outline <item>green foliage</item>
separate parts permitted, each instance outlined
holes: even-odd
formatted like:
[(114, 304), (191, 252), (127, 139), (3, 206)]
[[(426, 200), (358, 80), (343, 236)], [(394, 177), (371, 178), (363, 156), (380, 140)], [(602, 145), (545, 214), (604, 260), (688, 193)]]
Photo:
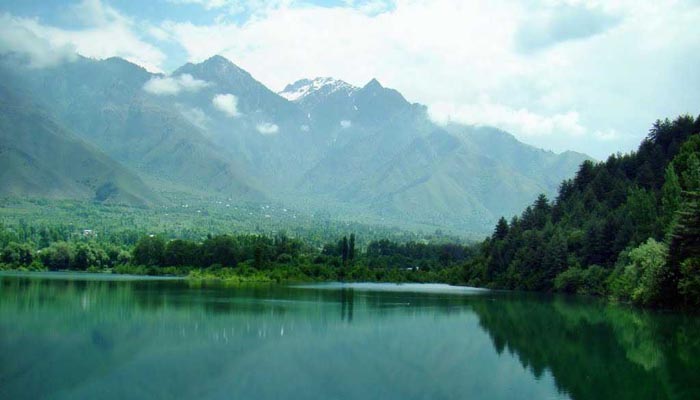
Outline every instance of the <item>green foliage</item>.
[(700, 258), (694, 257), (686, 259), (682, 262), (680, 272), (680, 277), (678, 285), (679, 292), (684, 298), (687, 305), (695, 307), (700, 306)]
[(10, 242), (4, 249), (0, 255), (0, 262), (16, 266), (32, 264), (35, 256), (31, 247), (25, 243)]
[(164, 264), (171, 266), (193, 266), (199, 264), (199, 250), (197, 245), (190, 241), (179, 239), (174, 239), (167, 243), (164, 251), (163, 260)]
[(666, 296), (665, 301), (671, 304), (684, 303), (690, 305), (697, 304), (697, 292), (696, 287), (697, 275), (692, 274), (697, 272), (696, 265), (700, 255), (700, 191), (682, 192), (682, 202), (676, 215), (670, 240), (670, 253), (667, 261), (669, 266), (669, 275), (663, 283), (665, 293), (673, 294)]
[(110, 260), (108, 255), (105, 250), (91, 243), (79, 243), (76, 245), (74, 259), (71, 267), (80, 270), (86, 270), (90, 268), (96, 268), (98, 269), (110, 267)]
[[(367, 251), (355, 248), (357, 237), (354, 233), (320, 248), (281, 232), (273, 236), (242, 234), (207, 235), (204, 240), (173, 239), (167, 240), (161, 235), (145, 235), (133, 239), (134, 245), (119, 245), (92, 235), (87, 236), (67, 235), (71, 239), (55, 241), (37, 251), (31, 242), (21, 244), (10, 240), (3, 250), (2, 269), (71, 270), (141, 275), (168, 275), (187, 276), (194, 280), (216, 279), (232, 283), (332, 280), (414, 282), (442, 282), (459, 283), (459, 269), (454, 265), (465, 260), (471, 255), (468, 247), (450, 243), (411, 242), (399, 243), (386, 239), (369, 243)], [(41, 262), (17, 254), (35, 254), (40, 256)], [(32, 228), (27, 231), (51, 232), (51, 228)], [(32, 233), (22, 230), (20, 236), (31, 237)], [(343, 243), (346, 257), (343, 263)]]
[(348, 259), (352, 261), (355, 257), (355, 235), (354, 233), (350, 235), (350, 236), (348, 248)]
[(670, 226), (674, 216), (679, 207), (681, 199), (681, 188), (679, 180), (674, 168), (673, 163), (670, 163), (666, 170), (665, 179), (661, 194), (662, 195), (661, 206), (665, 226)]
[[(679, 265), (700, 250), (700, 209), (697, 198), (690, 200), (692, 191), (700, 184), (700, 118), (682, 116), (673, 121), (657, 121), (635, 154), (613, 155), (604, 162), (596, 163), (588, 161), (582, 163), (575, 178), (562, 182), (556, 201), (550, 203), (543, 195), (508, 224), (504, 218), (499, 219), (493, 234), (479, 248), (480, 256), (466, 264), (463, 273), (465, 281), (491, 287), (532, 290), (555, 290), (580, 293), (609, 294), (644, 305), (672, 305), (679, 302)], [(668, 232), (673, 232), (669, 248), (662, 241)], [(666, 254), (671, 255), (666, 263)]]
[(238, 261), (241, 257), (240, 250), (237, 240), (232, 236), (228, 235), (221, 235), (209, 238), (208, 238), (202, 243), (200, 261), (199, 265), (207, 267), (213, 265), (218, 265), (224, 267), (235, 267)]
[(600, 266), (594, 265), (584, 269), (577, 266), (566, 270), (557, 275), (554, 281), (554, 289), (560, 292), (581, 294), (584, 295), (604, 295), (607, 291), (607, 282), (609, 271)]
[(154, 266), (162, 265), (164, 261), (165, 242), (162, 237), (151, 235), (140, 238), (133, 250), (133, 262), (135, 265)]
[(494, 240), (501, 240), (505, 239), (508, 233), (509, 227), (508, 228), (508, 223), (504, 217), (501, 217), (498, 222), (495, 229), (493, 234), (492, 237)]
[(686, 171), (682, 174), (683, 178), (684, 186), (688, 191), (695, 191), (700, 190), (700, 159), (696, 153), (692, 153), (689, 157)]
[(650, 238), (647, 242), (629, 252), (629, 263), (623, 267), (623, 271), (621, 275), (616, 278), (621, 280), (621, 282), (613, 285), (620, 291), (614, 293), (617, 297), (630, 300), (636, 303), (644, 305), (651, 305), (660, 303), (662, 295), (661, 291), (663, 282), (667, 277), (669, 270), (667, 267), (666, 260), (668, 253), (668, 247), (664, 244), (658, 242)]
[(72, 269), (75, 258), (75, 250), (73, 244), (66, 242), (57, 242), (52, 244), (47, 248), (42, 250), (40, 256), (43, 263), (49, 270), (63, 270)]

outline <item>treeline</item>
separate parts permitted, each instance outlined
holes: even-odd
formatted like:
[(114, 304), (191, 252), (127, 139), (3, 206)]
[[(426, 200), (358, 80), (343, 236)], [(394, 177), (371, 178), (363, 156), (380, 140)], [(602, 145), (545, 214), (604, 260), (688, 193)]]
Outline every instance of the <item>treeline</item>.
[(611, 296), (645, 305), (675, 306), (681, 304), (700, 305), (699, 213), (698, 208), (700, 185), (700, 118), (682, 116), (673, 121), (657, 121), (637, 151), (630, 154), (617, 154), (600, 163), (584, 162), (574, 178), (562, 183), (557, 198), (550, 202), (543, 194), (520, 215), (508, 221), (501, 217), (492, 235), (479, 246), (478, 255), (464, 265), (464, 281), (470, 285), (541, 291), (560, 291)]
[(280, 234), (274, 236), (254, 235), (210, 235), (202, 240), (168, 239), (160, 235), (145, 235), (136, 240), (134, 245), (118, 245), (91, 237), (72, 235), (73, 239), (46, 243), (42, 246), (29, 241), (18, 243), (16, 235), (0, 227), (0, 269), (109, 272), (156, 275), (186, 275), (220, 278), (245, 277), (264, 280), (346, 280), (436, 282), (458, 283), (461, 262), (467, 259), (469, 248), (462, 245), (419, 242), (398, 243), (386, 240), (370, 242), (365, 249), (356, 248), (356, 236), (352, 234), (318, 248), (299, 239)]

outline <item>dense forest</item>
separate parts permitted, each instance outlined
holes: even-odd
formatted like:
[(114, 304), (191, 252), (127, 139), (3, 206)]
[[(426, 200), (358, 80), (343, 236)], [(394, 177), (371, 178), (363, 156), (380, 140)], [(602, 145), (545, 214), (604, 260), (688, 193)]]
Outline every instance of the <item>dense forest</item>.
[(381, 238), (386, 232), (355, 225), (344, 231), (342, 224), (302, 238), (300, 234), (270, 233), (221, 233), (225, 226), (207, 234), (190, 229), (147, 234), (145, 228), (134, 230), (113, 228), (108, 235), (86, 231), (76, 233), (75, 226), (58, 224), (29, 225), (23, 220), (0, 228), (0, 269), (67, 270), (165, 275), (187, 275), (193, 278), (216, 278), (243, 281), (327, 280), (445, 282), (483, 287), (538, 291), (554, 291), (603, 296), (650, 306), (700, 306), (700, 118), (682, 116), (673, 121), (657, 121), (635, 153), (611, 155), (604, 163), (583, 162), (574, 178), (562, 182), (557, 197), (551, 201), (543, 194), (520, 215), (508, 220), (501, 218), (489, 238), (478, 244), (450, 243), (440, 236), (420, 240), (410, 236)]
[(501, 218), (492, 235), (479, 246), (478, 255), (464, 266), (464, 281), (469, 285), (540, 291), (558, 291), (609, 296), (645, 305), (657, 305), (700, 304), (700, 213), (698, 207), (700, 184), (700, 118), (682, 116), (673, 121), (657, 121), (637, 151), (630, 154), (615, 154), (602, 163), (583, 162), (574, 178), (562, 182), (557, 198), (550, 202), (543, 194), (520, 215), (508, 220)]

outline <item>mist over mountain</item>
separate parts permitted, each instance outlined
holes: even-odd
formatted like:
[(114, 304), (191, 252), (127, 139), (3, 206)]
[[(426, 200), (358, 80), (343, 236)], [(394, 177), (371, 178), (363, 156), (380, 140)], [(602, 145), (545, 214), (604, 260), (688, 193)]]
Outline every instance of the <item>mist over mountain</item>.
[[(124, 183), (113, 200), (143, 204), (162, 200), (162, 194), (174, 193), (216, 197), (226, 196), (243, 201), (277, 201), (299, 209), (328, 212), (337, 217), (404, 226), (444, 227), (477, 233), (489, 229), (499, 216), (515, 214), (541, 193), (554, 194), (560, 181), (572, 175), (587, 156), (572, 152), (557, 154), (523, 144), (507, 133), (494, 128), (457, 125), (440, 126), (430, 119), (425, 106), (407, 101), (398, 91), (384, 87), (374, 79), (361, 88), (333, 78), (301, 79), (277, 94), (225, 58), (217, 55), (199, 64), (185, 64), (169, 75), (153, 74), (123, 59), (113, 58), (100, 61), (84, 58), (54, 67), (29, 68), (15, 58), (5, 56), (0, 64), (0, 77), (9, 91), (37, 105), (42, 111), (42, 118), (31, 117), (10, 100), (0, 102), (0, 113), (3, 117), (3, 149), (20, 144), (25, 133), (57, 132), (105, 163), (122, 178), (111, 181)], [(27, 188), (46, 187), (49, 180), (43, 168), (21, 162), (21, 157), (4, 152), (0, 159), (17, 183), (3, 186), (3, 194), (84, 198), (95, 185), (75, 186), (82, 173), (71, 168), (48, 168), (58, 176), (48, 191)], [(22, 117), (22, 125), (12, 121)]]

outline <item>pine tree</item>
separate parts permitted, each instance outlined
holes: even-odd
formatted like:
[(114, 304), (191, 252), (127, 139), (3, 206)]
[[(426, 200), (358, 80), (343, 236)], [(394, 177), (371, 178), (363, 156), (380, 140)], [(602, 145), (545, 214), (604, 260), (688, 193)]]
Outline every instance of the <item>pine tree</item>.
[(349, 248), (347, 236), (344, 236), (342, 240), (341, 252), (342, 260), (343, 264), (346, 264), (348, 258), (349, 252)]
[(253, 267), (257, 269), (261, 269), (263, 265), (263, 248), (261, 243), (259, 243), (255, 246), (254, 251), (254, 260)]
[(666, 168), (665, 181), (662, 190), (662, 214), (664, 219), (663, 223), (664, 227), (669, 227), (674, 215), (678, 209), (680, 203), (681, 191), (680, 183), (672, 163)]
[(700, 160), (696, 154), (697, 153), (692, 153), (688, 159), (687, 166), (687, 170), (683, 173), (684, 189), (688, 191), (695, 191), (700, 190)]
[(574, 179), (574, 188), (577, 190), (581, 190), (585, 188), (592, 180), (594, 176), (594, 172), (593, 171), (595, 166), (593, 162), (589, 160), (585, 160), (581, 165)]
[(508, 223), (504, 217), (501, 217), (498, 222), (493, 234), (492, 237), (495, 240), (503, 240), (507, 236), (509, 228)]
[(348, 254), (348, 256), (349, 260), (353, 260), (355, 256), (355, 235), (354, 233), (350, 235)]
[(679, 282), (682, 278), (680, 271), (681, 265), (685, 260), (692, 258), (700, 258), (700, 191), (682, 192), (682, 204), (676, 216), (677, 220), (674, 226), (669, 247), (669, 257), (668, 261), (669, 273), (666, 278), (662, 283), (662, 292), (666, 303), (675, 303), (678, 299), (677, 291)]
[(545, 254), (542, 263), (542, 267), (547, 284), (551, 284), (556, 276), (561, 272), (567, 268), (567, 261), (568, 253), (566, 237), (562, 233), (561, 231), (557, 230), (550, 239), (545, 248)]

